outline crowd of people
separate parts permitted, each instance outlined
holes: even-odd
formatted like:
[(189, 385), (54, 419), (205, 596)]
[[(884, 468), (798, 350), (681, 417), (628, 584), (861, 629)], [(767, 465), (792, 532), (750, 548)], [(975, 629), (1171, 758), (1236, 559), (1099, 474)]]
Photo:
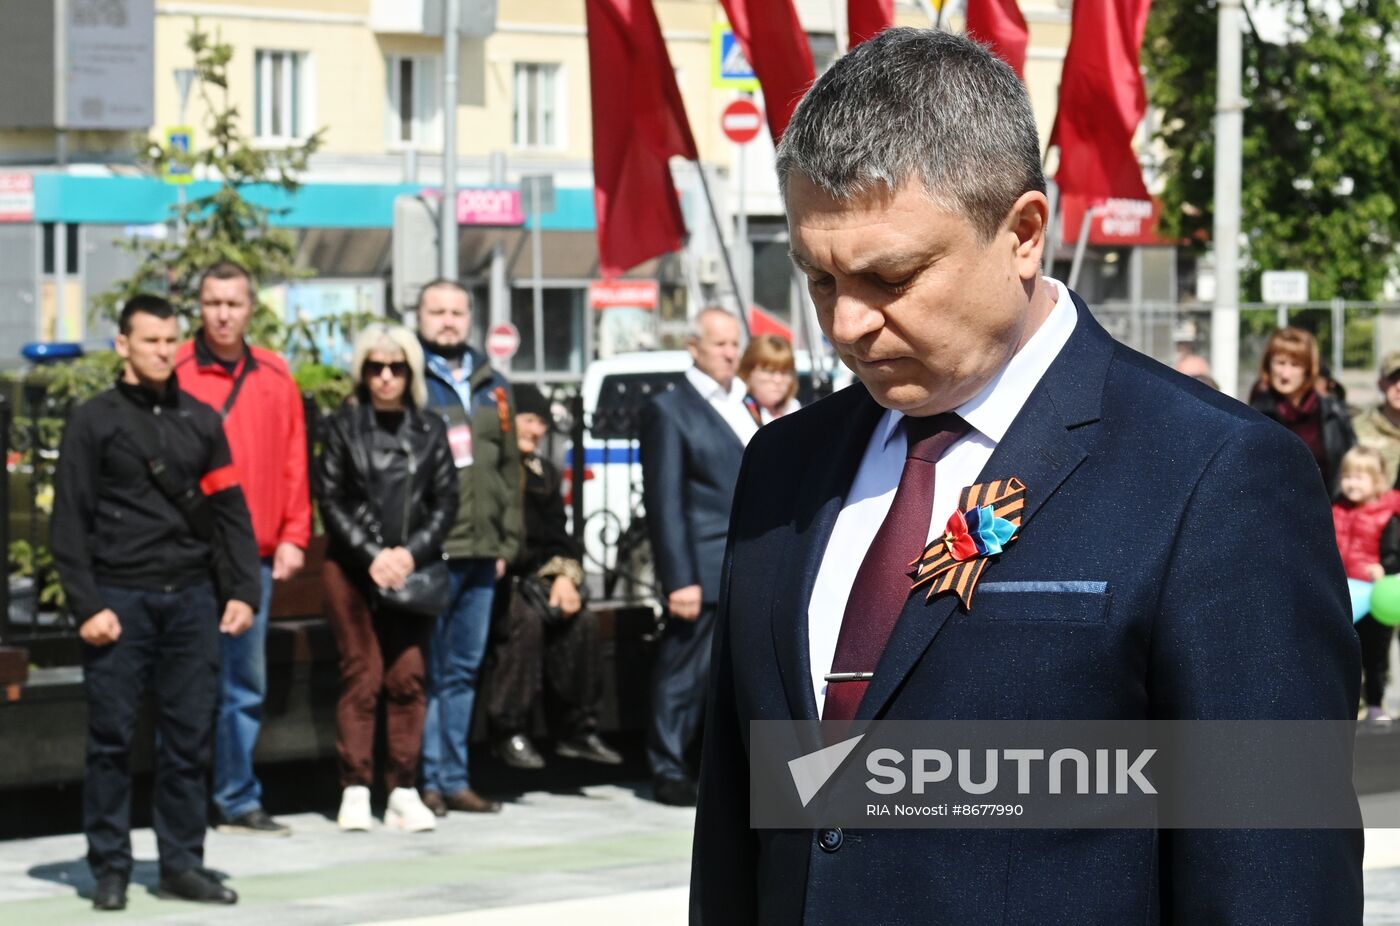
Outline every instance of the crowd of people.
[[(1377, 386), (1382, 400), (1351, 417), (1343, 389), (1322, 364), (1316, 338), (1306, 330), (1291, 326), (1274, 330), (1266, 344), (1249, 403), (1258, 411), (1287, 428), (1306, 445), (1333, 500), (1333, 521), (1342, 562), (1349, 579), (1369, 583), (1400, 572), (1400, 414), (1400, 352), (1388, 352), (1379, 364)], [(1394, 722), (1383, 705), (1394, 627), (1367, 613), (1356, 620), (1362, 659), (1364, 710), (1363, 720), (1368, 728), (1386, 729)]]
[[(545, 766), (531, 729), (538, 713), (548, 718), (556, 755), (616, 766), (623, 757), (598, 734), (602, 680), (597, 616), (588, 608), (581, 549), (566, 527), (559, 468), (542, 450), (555, 419), (548, 399), (534, 385), (513, 386), (470, 344), (471, 296), (458, 282), (440, 279), (425, 286), (413, 313), (415, 328), (377, 323), (358, 333), (350, 366), (354, 391), (322, 424), (315, 454), (295, 452), (307, 445), (302, 398), (283, 358), (246, 342), (256, 289), (247, 269), (224, 260), (208, 268), (197, 286), (201, 326), (182, 342), (175, 308), (159, 295), (137, 295), (121, 311), (116, 349), (124, 364), (116, 386), (76, 409), (64, 434), (55, 481), (54, 544), (60, 578), (80, 628), (89, 714), (83, 814), (98, 910), (123, 909), (131, 873), (129, 760), (140, 704), (149, 693), (156, 704), (158, 727), (154, 804), (163, 896), (216, 904), (236, 903), (237, 894), (202, 868), (204, 830), (286, 837), (292, 830), (266, 812), (253, 761), (267, 685), (266, 644), (273, 589), (305, 568), (315, 503), (328, 542), (320, 573), (324, 614), (337, 645), (341, 680), (336, 709), (336, 750), (341, 790), (337, 822), (346, 832), (372, 829), (371, 789), (377, 780), (387, 791), (384, 826), (429, 831), (449, 812), (494, 813), (502, 808), (470, 785), (468, 745), (484, 660), (491, 652), (492, 682), (484, 691), (487, 738), (503, 763), (526, 770)], [(659, 802), (694, 803), (685, 754), (698, 738), (709, 640), (696, 618), (713, 604), (732, 487), (743, 445), (759, 426), (799, 407), (792, 345), (774, 335), (755, 338), (740, 359), (738, 320), (720, 309), (700, 314), (689, 346), (696, 363), (679, 392), (701, 383), (733, 442), (722, 450), (729, 470), (711, 488), (712, 515), (699, 532), (681, 515), (678, 547), (704, 550), (705, 593), (669, 595), (671, 625), (659, 649), (650, 745)], [(654, 472), (666, 453), (644, 426), (642, 444), (655, 525), (667, 521), (658, 491), (686, 503), (685, 472)], [(375, 745), (382, 731), (387, 766), (375, 773)], [(654, 536), (669, 580), (668, 537)], [(695, 434), (683, 415), (672, 426)]]

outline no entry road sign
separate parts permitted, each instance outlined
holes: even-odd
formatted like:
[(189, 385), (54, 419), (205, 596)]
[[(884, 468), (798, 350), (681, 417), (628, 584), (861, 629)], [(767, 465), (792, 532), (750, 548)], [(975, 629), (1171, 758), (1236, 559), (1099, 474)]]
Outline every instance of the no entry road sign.
[(722, 112), (721, 121), (722, 130), (730, 140), (737, 144), (747, 144), (757, 137), (763, 126), (762, 113), (754, 103), (746, 99), (739, 99), (730, 103)]
[(493, 360), (504, 361), (513, 357), (519, 348), (520, 342), (520, 336), (517, 329), (513, 324), (506, 322), (491, 327), (487, 335), (485, 343), (486, 352)]

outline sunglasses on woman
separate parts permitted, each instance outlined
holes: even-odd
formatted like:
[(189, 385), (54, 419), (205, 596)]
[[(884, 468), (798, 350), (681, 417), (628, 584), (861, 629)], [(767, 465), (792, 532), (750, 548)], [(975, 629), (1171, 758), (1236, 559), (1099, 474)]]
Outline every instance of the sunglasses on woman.
[(409, 371), (409, 364), (405, 361), (384, 362), (372, 360), (366, 360), (363, 365), (363, 373), (365, 378), (376, 378), (381, 376), (387, 368), (394, 378), (405, 378)]

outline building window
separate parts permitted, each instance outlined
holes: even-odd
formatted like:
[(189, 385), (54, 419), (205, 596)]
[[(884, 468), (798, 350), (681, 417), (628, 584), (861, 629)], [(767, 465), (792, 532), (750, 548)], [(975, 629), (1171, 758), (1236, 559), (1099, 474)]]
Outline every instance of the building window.
[(562, 148), (563, 128), (561, 124), (562, 110), (559, 100), (560, 66), (556, 64), (516, 63), (515, 68), (515, 90), (513, 136), (514, 144), (517, 148)]
[(258, 50), (256, 54), (255, 83), (256, 102), (255, 121), (255, 138), (261, 141), (290, 141), (303, 139), (309, 135), (310, 72), (307, 54), (285, 51)]
[(391, 56), (387, 59), (388, 91), (389, 142), (391, 147), (437, 146), (441, 144), (441, 108), (439, 100), (438, 59), (430, 56)]

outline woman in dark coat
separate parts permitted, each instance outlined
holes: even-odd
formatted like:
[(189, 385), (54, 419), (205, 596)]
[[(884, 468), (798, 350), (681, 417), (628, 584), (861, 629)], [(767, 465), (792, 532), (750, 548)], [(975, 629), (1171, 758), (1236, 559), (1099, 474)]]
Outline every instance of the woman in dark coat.
[(1340, 458), (1357, 442), (1345, 404), (1329, 392), (1320, 372), (1320, 359), (1316, 339), (1308, 332), (1295, 326), (1275, 330), (1268, 342), (1261, 362), (1259, 378), (1249, 397), (1252, 407), (1288, 428), (1307, 445), (1318, 465), (1330, 495), (1336, 496)]
[(434, 617), (411, 613), (381, 600), (381, 590), (402, 589), (411, 574), (442, 558), (441, 545), (458, 511), (457, 477), (442, 418), (420, 412), (426, 403), (423, 354), (415, 335), (400, 326), (372, 325), (356, 339), (352, 369), (358, 383), (355, 394), (326, 423), (317, 475), (320, 510), (329, 539), (323, 579), (326, 612), (340, 652), (341, 689), (337, 709), (337, 748), (343, 792), (338, 821), (342, 830), (368, 830), (371, 825), (369, 799), (378, 706), (384, 699), (388, 764), (383, 776), (390, 791), (385, 824), (415, 832), (434, 829), (434, 814), (422, 803), (416, 784), (423, 727), (426, 715), (425, 670)]

